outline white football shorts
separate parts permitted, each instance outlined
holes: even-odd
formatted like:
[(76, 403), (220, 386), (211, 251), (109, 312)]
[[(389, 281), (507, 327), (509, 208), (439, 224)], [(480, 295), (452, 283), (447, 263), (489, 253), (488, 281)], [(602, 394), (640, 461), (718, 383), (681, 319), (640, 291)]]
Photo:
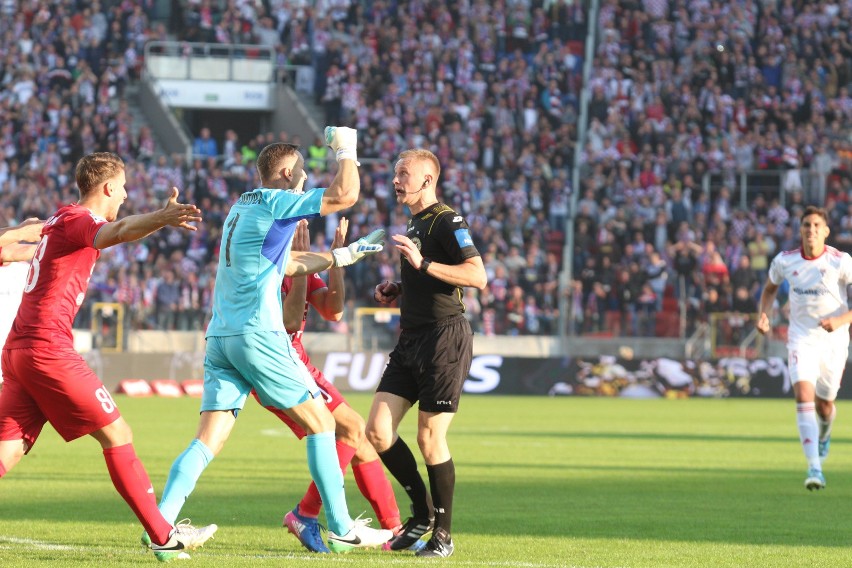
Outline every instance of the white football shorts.
[(791, 383), (795, 384), (800, 381), (809, 382), (815, 386), (815, 392), (818, 397), (824, 400), (833, 401), (837, 396), (848, 357), (848, 342), (829, 342), (824, 344), (814, 345), (788, 345), (788, 365)]

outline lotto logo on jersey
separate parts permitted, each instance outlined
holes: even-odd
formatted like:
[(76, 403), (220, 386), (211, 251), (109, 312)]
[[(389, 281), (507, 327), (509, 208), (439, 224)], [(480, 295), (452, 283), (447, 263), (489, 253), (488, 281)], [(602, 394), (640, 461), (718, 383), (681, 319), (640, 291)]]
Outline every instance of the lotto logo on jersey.
[(454, 233), (458, 243), (461, 248), (463, 248), (474, 245), (473, 241), (468, 229), (457, 229)]

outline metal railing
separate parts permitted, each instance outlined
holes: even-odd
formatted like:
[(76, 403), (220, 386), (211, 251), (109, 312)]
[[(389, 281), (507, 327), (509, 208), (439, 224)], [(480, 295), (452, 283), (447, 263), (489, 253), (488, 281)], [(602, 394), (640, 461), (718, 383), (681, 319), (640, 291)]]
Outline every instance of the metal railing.
[(740, 343), (739, 346), (740, 355), (745, 357), (753, 344), (754, 348), (757, 352), (763, 353), (764, 337), (760, 335), (756, 328), (753, 328)]
[[(352, 338), (352, 348), (356, 351), (372, 350), (373, 351), (388, 350), (392, 348), (397, 336), (399, 327), (398, 320), (400, 313), (399, 308), (377, 307), (359, 307), (354, 310), (354, 332)], [(396, 317), (396, 324), (392, 325)]]
[(146, 44), (144, 58), (146, 72), (155, 79), (258, 82), (273, 83), (278, 79), (275, 50), (268, 46), (258, 45), (152, 41)]
[(698, 359), (706, 357), (710, 351), (710, 342), (709, 335), (710, 325), (702, 322), (697, 325), (694, 333), (686, 342), (684, 350), (686, 359)]
[(124, 348), (124, 340), (125, 310), (123, 304), (116, 302), (94, 302), (92, 306), (91, 328), (93, 348), (106, 352), (122, 352)]
[(791, 192), (797, 191), (802, 192), (805, 203), (824, 203), (826, 194), (825, 175), (821, 175), (807, 168), (803, 168), (797, 171), (798, 183), (793, 183), (789, 181), (790, 170), (749, 170), (736, 174), (733, 184), (727, 182), (722, 174), (714, 173), (705, 173), (702, 179), (702, 190), (709, 195), (715, 195), (717, 191), (723, 187), (727, 187), (731, 193), (731, 204), (746, 210), (757, 195), (763, 195), (768, 201), (777, 196), (781, 206), (786, 206)]
[(764, 337), (757, 332), (756, 326), (757, 316), (752, 313), (730, 312), (721, 312), (709, 314), (709, 332), (710, 346), (709, 355), (714, 358), (735, 354), (744, 357), (758, 357), (764, 355), (765, 349)]

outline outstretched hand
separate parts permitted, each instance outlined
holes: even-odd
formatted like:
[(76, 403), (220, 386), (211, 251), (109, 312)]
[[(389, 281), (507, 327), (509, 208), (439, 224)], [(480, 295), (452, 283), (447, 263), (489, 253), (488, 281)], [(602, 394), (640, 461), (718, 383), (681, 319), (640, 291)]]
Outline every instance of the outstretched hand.
[(343, 247), (345, 245), (345, 241), (346, 235), (348, 231), (348, 219), (342, 216), (339, 221), (338, 226), (336, 229), (334, 238), (331, 245), (331, 249)]
[(41, 232), (44, 225), (44, 221), (38, 218), (32, 217), (25, 220), (18, 225), (20, 238), (19, 240), (27, 242), (37, 242), (41, 240)]
[(333, 257), (333, 267), (341, 267), (348, 266), (355, 263), (369, 255), (374, 254), (383, 250), (385, 231), (382, 229), (378, 229), (352, 243), (345, 247), (333, 248), (331, 252)]
[(302, 218), (297, 224), (293, 239), (292, 241), (291, 250), (296, 251), (306, 251), (310, 250), (310, 238), (308, 226), (308, 221)]
[(201, 211), (195, 205), (180, 203), (177, 200), (179, 193), (178, 187), (172, 187), (172, 192), (164, 207), (161, 211), (165, 217), (165, 225), (183, 228), (192, 231), (197, 231), (197, 227), (191, 223), (202, 222)]
[(416, 270), (419, 270), (422, 262), (423, 257), (420, 251), (411, 239), (404, 235), (393, 235), (392, 238), (395, 242), (395, 246), (399, 251)]

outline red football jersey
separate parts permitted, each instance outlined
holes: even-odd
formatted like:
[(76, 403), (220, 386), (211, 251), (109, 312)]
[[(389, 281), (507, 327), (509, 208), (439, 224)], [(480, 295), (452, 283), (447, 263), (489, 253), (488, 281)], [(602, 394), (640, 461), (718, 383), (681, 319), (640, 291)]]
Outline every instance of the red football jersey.
[(81, 206), (73, 204), (62, 208), (45, 223), (41, 239), (32, 260), (22, 301), (6, 344), (6, 348), (43, 347), (49, 345), (54, 346), (73, 347), (72, 323), (85, 297), (90, 277), (101, 252), (93, 246), (96, 234), (107, 221)]
[[(319, 274), (308, 274), (308, 290), (305, 294), (305, 298), (309, 298), (313, 293), (326, 287), (325, 283)], [(297, 340), (300, 344), (302, 341), (302, 334), (295, 331), (305, 331), (305, 322), (308, 318), (308, 309), (311, 303), (305, 299), (305, 311), (302, 315), (302, 326), (297, 330), (288, 329), (287, 331), (290, 335), (290, 339), (295, 346)], [(281, 286), (281, 290), (285, 296), (290, 293), (290, 288), (293, 284), (293, 276), (286, 276)]]
[[(306, 300), (300, 329), (296, 331), (288, 329), (287, 331), (290, 337), (291, 343), (299, 355), (301, 360), (307, 364), (309, 360), (301, 341), (301, 337), (305, 327), (307, 314), (310, 304)], [(309, 298), (317, 290), (328, 287), (319, 275), (315, 273), (307, 276), (307, 285), (306, 298)], [(292, 277), (285, 277), (282, 284), (282, 290), (285, 295), (288, 294), (292, 284)]]

